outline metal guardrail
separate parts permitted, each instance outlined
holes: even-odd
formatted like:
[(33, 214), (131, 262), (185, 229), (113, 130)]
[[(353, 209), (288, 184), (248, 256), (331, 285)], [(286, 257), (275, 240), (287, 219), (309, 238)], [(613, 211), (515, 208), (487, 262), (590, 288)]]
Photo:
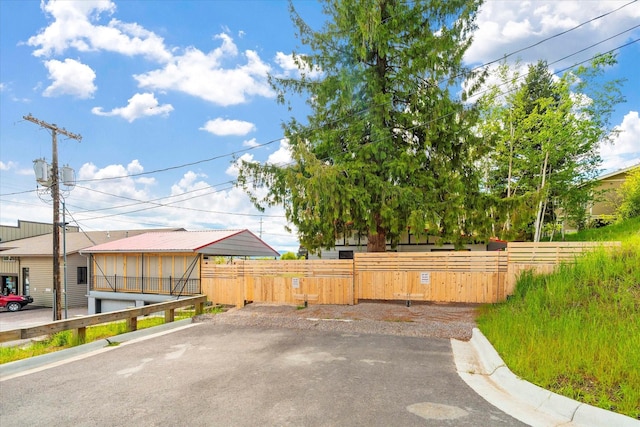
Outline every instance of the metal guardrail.
[(86, 335), (86, 327), (121, 320), (127, 320), (127, 329), (129, 332), (137, 330), (137, 317), (159, 312), (164, 311), (165, 323), (173, 322), (175, 317), (175, 309), (194, 305), (196, 314), (202, 314), (207, 300), (207, 295), (199, 295), (201, 296), (187, 297), (171, 301), (148, 305), (140, 307), (105, 313), (84, 316), (73, 319), (65, 319), (52, 322), (31, 327), (9, 330), (0, 332), (0, 343), (5, 342), (23, 339), (27, 339), (73, 329), (80, 342), (84, 342)]

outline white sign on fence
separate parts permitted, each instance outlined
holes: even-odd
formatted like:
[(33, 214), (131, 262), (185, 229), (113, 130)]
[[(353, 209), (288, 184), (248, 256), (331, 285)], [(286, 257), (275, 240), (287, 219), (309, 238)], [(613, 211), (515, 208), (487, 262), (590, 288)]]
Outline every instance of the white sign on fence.
[(300, 279), (298, 278), (292, 278), (292, 288), (294, 289), (298, 289), (299, 287), (299, 283)]
[(420, 275), (420, 284), (426, 285), (424, 284), (430, 284), (430, 272), (421, 272)]

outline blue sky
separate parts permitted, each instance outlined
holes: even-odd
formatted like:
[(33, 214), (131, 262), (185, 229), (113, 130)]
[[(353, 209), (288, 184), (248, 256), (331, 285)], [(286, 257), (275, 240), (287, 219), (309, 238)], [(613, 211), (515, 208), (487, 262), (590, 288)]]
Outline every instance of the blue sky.
[[(51, 135), (22, 117), (28, 114), (82, 136), (82, 143), (59, 136), (59, 162), (75, 168), (78, 184), (64, 196), (71, 220), (87, 231), (176, 226), (194, 230), (210, 228), (248, 228), (281, 251), (298, 249), (297, 238), (285, 230), (286, 221), (279, 206), (260, 214), (240, 189), (234, 188), (233, 155), (255, 161), (288, 162), (287, 142), (282, 140), (281, 123), (292, 115), (304, 121), (304, 101), (295, 102), (293, 112), (277, 104), (265, 76), (295, 74), (291, 52), (304, 52), (295, 36), (286, 1), (48, 1), (0, 0), (0, 224), (16, 225), (18, 219), (51, 222), (51, 204), (46, 194), (37, 195), (32, 161), (42, 157), (51, 162)], [(611, 171), (640, 162), (640, 41), (640, 1), (488, 1), (478, 14), (478, 31), (465, 59), (470, 66), (490, 62), (623, 6), (620, 10), (508, 58), (525, 64), (543, 59), (550, 63), (581, 50), (585, 51), (551, 65), (555, 71), (631, 42), (618, 51), (619, 64), (607, 72), (608, 78), (627, 78), (624, 89), (628, 101), (616, 109), (611, 121), (620, 131), (613, 144), (602, 147), (603, 171)], [(320, 29), (324, 20), (319, 2), (293, 1), (298, 12), (313, 28)]]

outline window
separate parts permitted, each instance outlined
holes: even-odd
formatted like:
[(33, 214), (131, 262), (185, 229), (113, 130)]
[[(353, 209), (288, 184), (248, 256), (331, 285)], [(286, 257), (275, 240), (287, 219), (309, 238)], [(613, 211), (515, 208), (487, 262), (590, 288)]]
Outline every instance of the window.
[(23, 267), (22, 270), (22, 278), (23, 290), (22, 294), (26, 296), (30, 295), (30, 291), (29, 284), (30, 286), (29, 275), (29, 268), (27, 267)]
[(77, 284), (87, 284), (87, 267), (77, 267)]
[(339, 251), (339, 259), (353, 259), (354, 257), (354, 251), (350, 250), (352, 251)]

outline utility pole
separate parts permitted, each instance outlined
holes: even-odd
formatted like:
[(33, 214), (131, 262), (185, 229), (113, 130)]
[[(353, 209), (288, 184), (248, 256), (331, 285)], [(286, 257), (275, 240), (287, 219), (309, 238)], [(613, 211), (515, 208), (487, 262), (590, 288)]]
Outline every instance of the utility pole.
[(53, 302), (53, 321), (62, 320), (62, 303), (60, 269), (60, 232), (59, 227), (60, 223), (59, 218), (60, 190), (59, 184), (60, 180), (58, 166), (57, 134), (61, 134), (73, 139), (81, 141), (82, 135), (72, 133), (63, 128), (59, 128), (56, 124), (50, 124), (36, 118), (30, 114), (22, 118), (51, 131), (52, 137), (52, 157), (51, 180), (50, 189), (53, 202), (53, 291), (54, 295)]

